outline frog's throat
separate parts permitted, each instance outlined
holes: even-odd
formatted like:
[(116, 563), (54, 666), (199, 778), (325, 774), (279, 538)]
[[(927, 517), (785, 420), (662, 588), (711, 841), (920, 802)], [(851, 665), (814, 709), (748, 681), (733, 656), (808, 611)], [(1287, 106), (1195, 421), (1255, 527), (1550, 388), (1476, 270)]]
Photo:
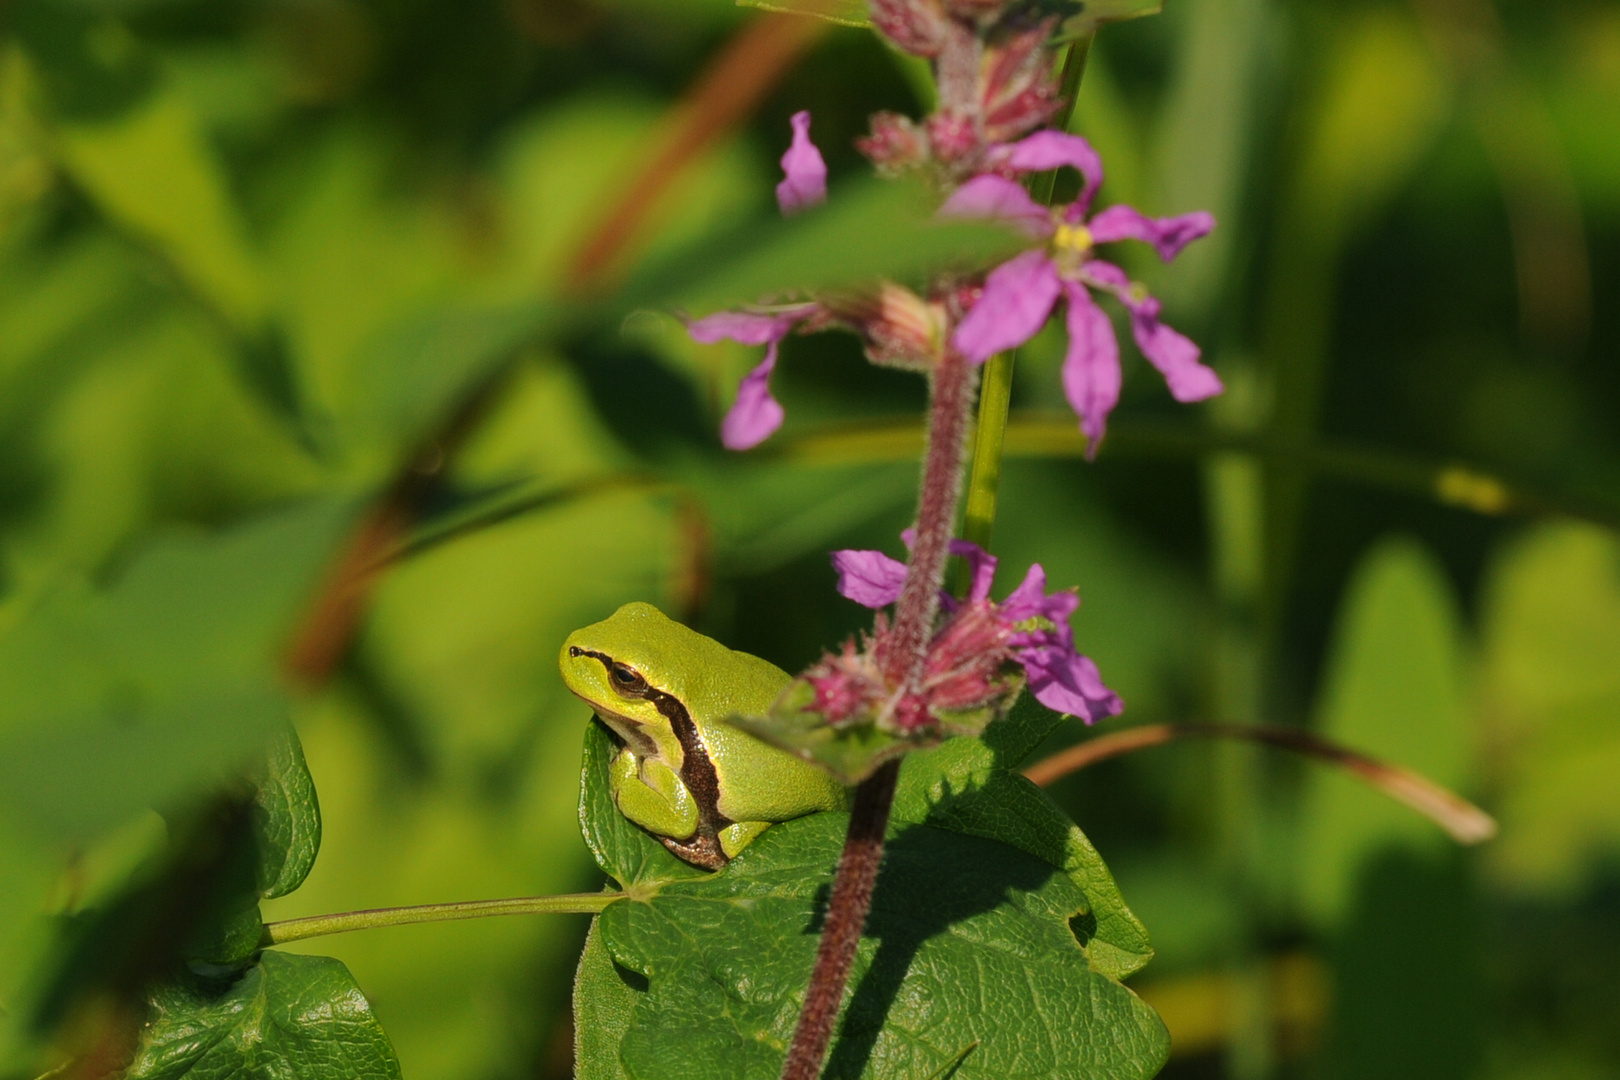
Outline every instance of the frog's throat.
[[(720, 841), (719, 833), (734, 823), (717, 809), (720, 791), (717, 772), (699, 735), (696, 726), (684, 704), (674, 697), (651, 686), (640, 696), (654, 705), (669, 722), (682, 748), (683, 761), (678, 775), (690, 791), (699, 809), (698, 830), (688, 839), (679, 841), (666, 837), (657, 837), (673, 853), (685, 861), (705, 869), (718, 870), (729, 861)], [(642, 739), (648, 738), (637, 730), (639, 722), (592, 704), (602, 721), (638, 750), (627, 732), (633, 732)], [(615, 662), (610, 656), (590, 650), (578, 649), (578, 655), (589, 656), (609, 667)], [(605, 711), (613, 717), (602, 716)]]

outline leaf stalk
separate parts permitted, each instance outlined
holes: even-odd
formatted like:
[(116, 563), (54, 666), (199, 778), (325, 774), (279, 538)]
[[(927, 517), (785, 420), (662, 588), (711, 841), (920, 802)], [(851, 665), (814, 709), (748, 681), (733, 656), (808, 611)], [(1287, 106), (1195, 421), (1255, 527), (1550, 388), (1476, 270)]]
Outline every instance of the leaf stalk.
[(419, 905), (361, 910), (278, 921), (265, 924), (262, 944), (267, 947), (286, 944), (295, 941), (356, 930), (421, 923), (459, 920), (508, 915), (555, 913), (597, 914), (627, 894), (618, 892), (601, 892)]

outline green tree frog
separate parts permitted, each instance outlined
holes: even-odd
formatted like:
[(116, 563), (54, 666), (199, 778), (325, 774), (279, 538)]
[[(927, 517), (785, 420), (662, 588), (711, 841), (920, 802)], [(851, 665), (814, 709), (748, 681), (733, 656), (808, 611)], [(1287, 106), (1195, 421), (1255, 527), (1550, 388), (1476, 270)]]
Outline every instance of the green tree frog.
[(649, 603), (629, 603), (603, 621), (574, 632), (563, 645), (559, 661), (565, 685), (593, 708), (622, 746), (611, 766), (610, 789), (618, 809), (687, 863), (718, 870), (770, 825), (819, 811), (847, 808), (848, 791), (825, 772), (722, 722), (729, 716), (766, 713), (791, 676), (763, 659), (731, 649), (672, 620)]

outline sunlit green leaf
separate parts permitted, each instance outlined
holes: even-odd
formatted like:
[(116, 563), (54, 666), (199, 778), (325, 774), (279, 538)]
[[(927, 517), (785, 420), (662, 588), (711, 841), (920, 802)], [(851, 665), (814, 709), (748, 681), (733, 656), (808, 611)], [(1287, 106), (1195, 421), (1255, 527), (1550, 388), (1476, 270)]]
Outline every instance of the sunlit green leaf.
[(259, 851), (258, 884), (260, 896), (269, 899), (284, 895), (298, 888), (313, 866), (320, 845), (321, 820), (316, 791), (296, 732), (289, 727), (271, 741), (265, 766), (255, 777), (255, 831)]
[[(827, 1066), (831, 1075), (926, 1077), (958, 1057), (963, 1045), (979, 1043), (956, 1074), (965, 1080), (1014, 1074), (1152, 1077), (1168, 1053), (1168, 1038), (1157, 1016), (1128, 989), (1092, 970), (1070, 927), (1071, 917), (1086, 910), (1085, 897), (1071, 880), (1046, 862), (1001, 844), (927, 826), (902, 824), (891, 836), (851, 982), (852, 994)], [(692, 881), (669, 883), (652, 899), (620, 901), (597, 918), (614, 960), (648, 978), (648, 992), (637, 1002), (619, 1054), (630, 1078), (776, 1077), (793, 1029), (816, 947), (821, 894), (841, 847), (848, 816), (829, 812), (774, 826), (720, 872)]]
[(288, 1076), (317, 1080), (400, 1080), (400, 1068), (391, 1044), (344, 964), (326, 957), (293, 955), (269, 951), (241, 977), (217, 989), (200, 980), (164, 988), (155, 994), (128, 1077), (132, 1080), (282, 1080)]

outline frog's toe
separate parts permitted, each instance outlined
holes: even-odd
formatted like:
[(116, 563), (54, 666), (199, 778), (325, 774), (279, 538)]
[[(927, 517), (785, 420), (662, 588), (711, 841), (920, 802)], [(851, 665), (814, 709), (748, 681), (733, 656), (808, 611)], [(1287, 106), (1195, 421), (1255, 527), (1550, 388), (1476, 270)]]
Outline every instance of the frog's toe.
[(735, 823), (720, 831), (719, 837), (722, 848), (728, 858), (734, 857), (773, 823), (762, 821)]

